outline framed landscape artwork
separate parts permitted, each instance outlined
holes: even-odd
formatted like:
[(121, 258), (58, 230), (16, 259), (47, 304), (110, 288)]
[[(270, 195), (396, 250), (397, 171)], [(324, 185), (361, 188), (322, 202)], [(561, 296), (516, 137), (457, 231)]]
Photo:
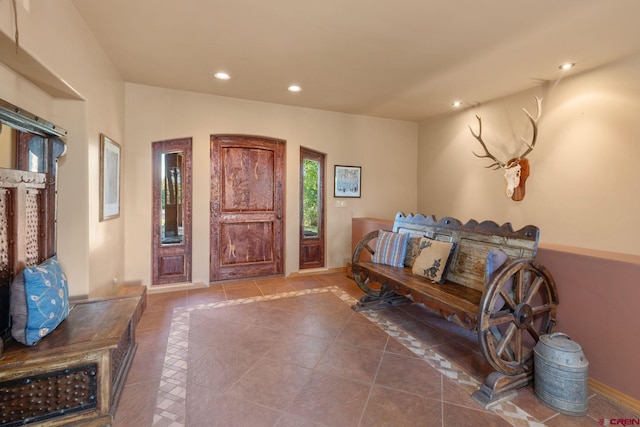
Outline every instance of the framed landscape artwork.
[(116, 218), (120, 215), (120, 182), (121, 154), (120, 145), (105, 135), (100, 133), (100, 221)]
[(335, 165), (335, 180), (334, 197), (344, 197), (359, 198), (361, 195), (361, 167), (357, 166), (349, 166)]

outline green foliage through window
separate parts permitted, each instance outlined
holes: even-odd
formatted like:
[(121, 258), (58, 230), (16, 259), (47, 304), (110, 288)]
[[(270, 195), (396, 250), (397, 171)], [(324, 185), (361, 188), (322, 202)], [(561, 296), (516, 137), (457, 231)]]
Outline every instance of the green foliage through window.
[(317, 234), (318, 230), (318, 205), (319, 183), (319, 162), (314, 160), (304, 159), (303, 164), (303, 224), (305, 232), (311, 235)]

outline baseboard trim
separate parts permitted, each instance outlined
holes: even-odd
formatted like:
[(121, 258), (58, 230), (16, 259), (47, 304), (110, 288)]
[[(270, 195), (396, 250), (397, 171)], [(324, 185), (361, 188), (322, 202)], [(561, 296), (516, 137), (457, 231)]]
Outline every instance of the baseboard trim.
[(337, 267), (339, 268), (317, 269), (302, 270), (295, 272), (291, 272), (288, 277), (291, 278), (310, 275), (333, 274), (338, 273), (342, 273), (346, 272), (346, 267)]
[(165, 284), (152, 286), (148, 288), (148, 294), (158, 294), (171, 292), (178, 291), (189, 290), (193, 290), (205, 288), (210, 286), (206, 284), (201, 282), (195, 282), (193, 283), (185, 283)]
[(608, 386), (589, 378), (588, 381), (589, 389), (593, 392), (614, 403), (617, 405), (629, 410), (636, 414), (640, 415), (640, 401)]

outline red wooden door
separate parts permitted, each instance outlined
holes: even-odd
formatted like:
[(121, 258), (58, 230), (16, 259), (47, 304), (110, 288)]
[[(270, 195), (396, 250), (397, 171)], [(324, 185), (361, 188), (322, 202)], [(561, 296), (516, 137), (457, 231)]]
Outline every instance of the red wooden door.
[(283, 227), (284, 197), (284, 141), (270, 138), (238, 135), (212, 135), (211, 142), (210, 246), (210, 282), (216, 281), (283, 274), (284, 231)]

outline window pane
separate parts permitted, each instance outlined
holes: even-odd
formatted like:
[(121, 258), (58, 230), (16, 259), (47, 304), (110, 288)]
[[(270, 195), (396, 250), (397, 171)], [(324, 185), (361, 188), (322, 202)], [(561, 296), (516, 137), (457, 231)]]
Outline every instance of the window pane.
[(306, 238), (318, 236), (318, 221), (319, 215), (318, 211), (319, 205), (319, 171), (320, 163), (314, 160), (304, 159), (303, 168), (303, 217), (304, 237)]

